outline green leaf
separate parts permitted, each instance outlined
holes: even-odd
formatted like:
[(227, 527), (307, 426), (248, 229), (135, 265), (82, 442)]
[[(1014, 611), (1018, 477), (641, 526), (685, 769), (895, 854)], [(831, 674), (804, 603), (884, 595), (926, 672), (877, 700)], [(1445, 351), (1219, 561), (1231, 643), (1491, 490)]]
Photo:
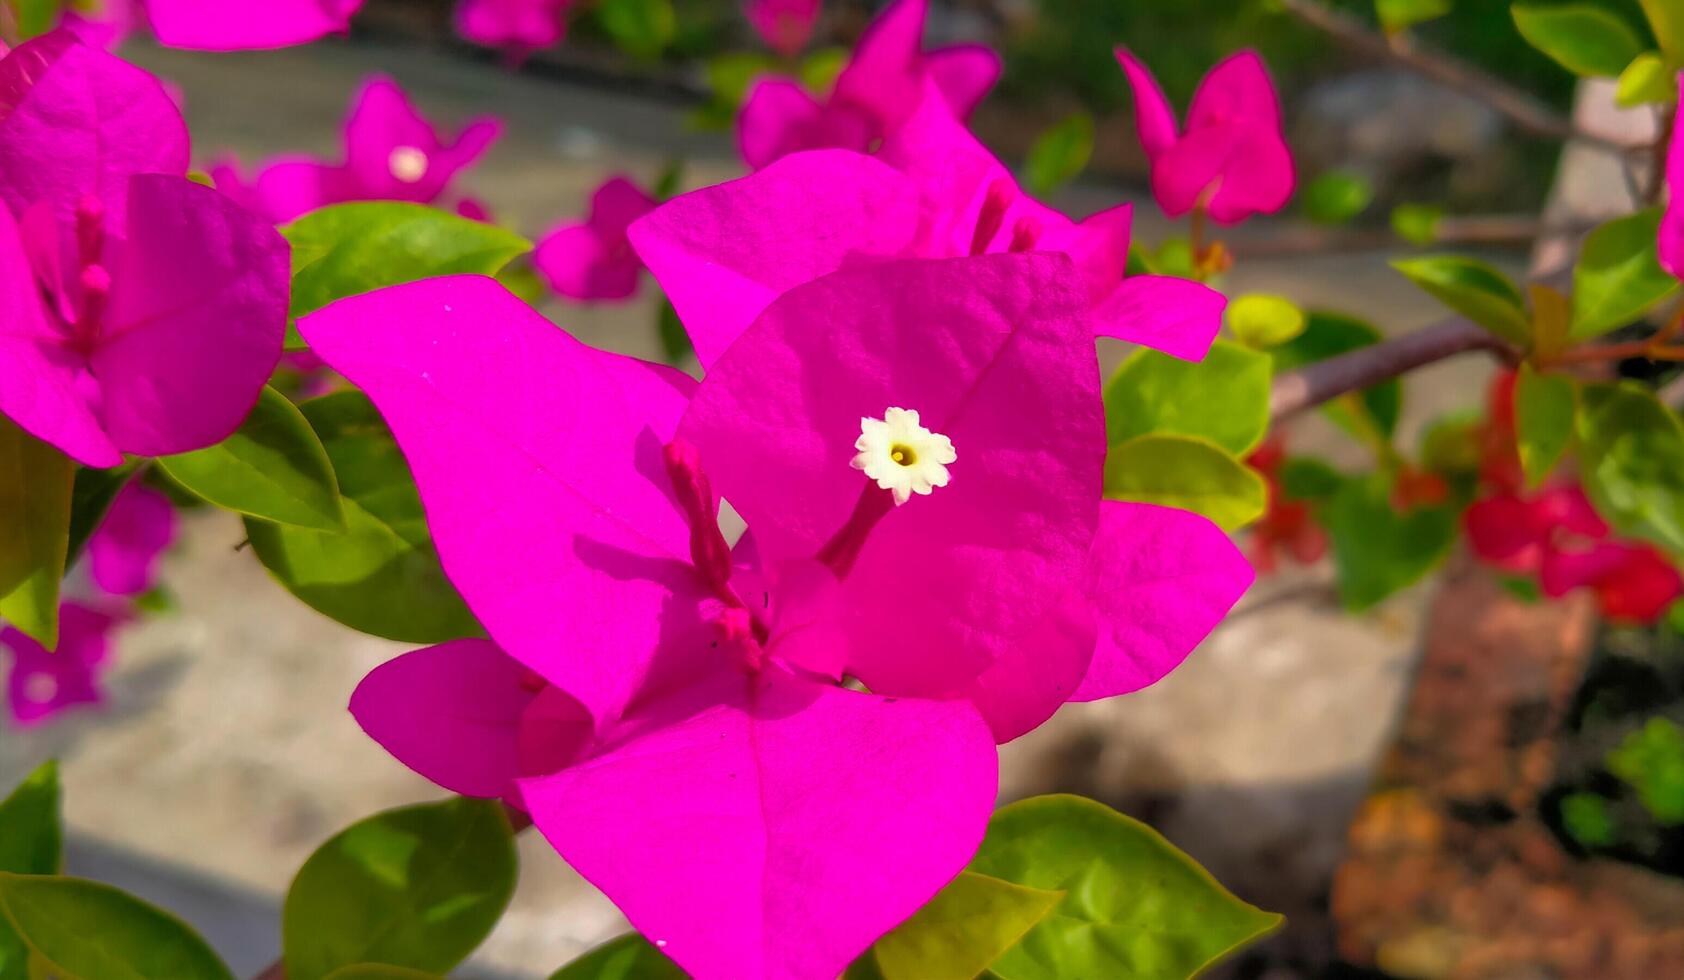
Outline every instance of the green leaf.
[(1129, 356), (1109, 381), (1104, 393), (1109, 441), (1114, 444), (1152, 433), (1202, 437), (1234, 455), (1243, 455), (1259, 444), (1267, 429), (1271, 366), (1270, 357), (1229, 341), (1217, 340), (1204, 360), (1194, 364), (1145, 348)]
[(679, 156), (671, 156), (667, 160), (651, 189), (651, 196), (660, 201), (668, 200), (681, 192), (687, 160)]
[(965, 871), (915, 914), (877, 942), (870, 952), (883, 980), (970, 980), (982, 973), (1066, 897), (1063, 891), (1033, 888), (986, 875)]
[[(414, 203), (376, 201), (335, 204), (309, 213), (279, 229), (293, 246), (292, 317), (301, 317), (335, 300), (388, 286), (438, 276), (475, 273), (493, 276), (514, 257), (531, 250), (531, 243), (508, 230)], [(289, 326), (288, 350), (305, 346)]]
[(1588, 3), (1567, 4), (1518, 2), (1511, 5), (1511, 13), (1521, 35), (1535, 48), (1574, 74), (1593, 77), (1616, 77), (1646, 46), (1624, 19), (1600, 6)]
[(1390, 215), (1390, 224), (1395, 234), (1412, 245), (1423, 246), (1430, 245), (1438, 239), (1440, 226), (1444, 216), (1443, 208), (1437, 205), (1416, 203), (1403, 203), (1394, 207)]
[(688, 975), (638, 933), (631, 933), (602, 944), (556, 971), (548, 980), (688, 980)]
[(55, 448), (30, 435), (0, 415), (0, 617), (50, 650), (57, 647), (59, 586), (66, 567), (73, 482), (73, 463)]
[(1650, 208), (1607, 222), (1591, 232), (1586, 239), (1573, 275), (1572, 320), (1569, 336), (1575, 340), (1591, 339), (1631, 322), (1678, 289), (1678, 280), (1662, 269), (1657, 258), (1656, 237), (1662, 212), (1660, 208)]
[[(1341, 315), (1323, 312), (1311, 312), (1308, 316), (1304, 332), (1290, 342), (1270, 351), (1276, 373), (1281, 373), (1372, 345), (1382, 338), (1380, 331), (1366, 322)], [(1323, 412), (1338, 425), (1362, 439), (1376, 432), (1381, 438), (1389, 438), (1395, 430), (1401, 411), (1402, 385), (1394, 379), (1365, 390), (1355, 399), (1340, 399), (1323, 406)]]
[(749, 89), (757, 78), (777, 71), (777, 62), (764, 52), (726, 52), (710, 58), (703, 66), (704, 74), (714, 102), (734, 113), (745, 101)]
[(1684, 425), (1649, 392), (1627, 387), (1593, 386), (1585, 388), (1578, 424), (1580, 476), (1597, 512), (1620, 532), (1652, 541), (1675, 553), (1684, 553)]
[(278, 523), (325, 530), (343, 530), (345, 522), (334, 473), (326, 451), (300, 410), (282, 394), (266, 385), (249, 415), (234, 434), (217, 444), (201, 450), (158, 458), (157, 464), (183, 488), (222, 508)]
[(637, 58), (657, 59), (671, 43), (677, 31), (677, 19), (671, 0), (600, 0), (596, 10), (596, 16), (603, 29), (621, 50)]
[(1094, 148), (1094, 119), (1088, 112), (1079, 111), (1069, 115), (1040, 134), (1030, 148), (1025, 164), (1025, 184), (1031, 193), (1038, 196), (1049, 195), (1079, 175), (1089, 162)]
[(1057, 978), (1128, 978), (1132, 980), (1186, 980), (1229, 953), (1279, 927), (1283, 917), (1254, 908), (1226, 891), (1208, 872), (1149, 827), (1096, 802), (1075, 796), (1053, 795), (1019, 801), (997, 811), (970, 870), (1033, 888), (1067, 893), (1056, 908), (988, 969), (1002, 980), (1053, 980)]
[(30, 974), (65, 980), (232, 980), (232, 974), (205, 942), (190, 927), (172, 915), (106, 884), (70, 877), (22, 875), (0, 872), (0, 911), (30, 951)]
[(1652, 32), (1672, 69), (1684, 66), (1684, 0), (1639, 0), (1647, 18)]
[(248, 519), (245, 526), (256, 555), (285, 588), (316, 610), (362, 632), (411, 643), (431, 643), (483, 633), (442, 570), (410, 471), (388, 428), (367, 398), (358, 392), (339, 392), (303, 403), (301, 411), (321, 440), (340, 484), (346, 527), (341, 532), (321, 531)]
[[(62, 833), (60, 817), (60, 790), (56, 762), (49, 760), (24, 779), (5, 800), (0, 800), (0, 871), (29, 875), (56, 875), (62, 870)], [(0, 979), (27, 976), (28, 949), (4, 914), (0, 912)]]
[(1641, 729), (1630, 734), (1607, 755), (1608, 770), (1635, 789), (1640, 803), (1659, 822), (1666, 825), (1684, 824), (1684, 730), (1666, 717), (1653, 717)]
[(1616, 90), (1616, 104), (1623, 108), (1630, 108), (1645, 104), (1671, 104), (1677, 100), (1676, 82), (1665, 61), (1658, 52), (1649, 51), (1637, 56), (1620, 74)]
[(77, 467), (73, 480), (67, 547), (66, 567), (74, 566), (91, 536), (101, 523), (118, 493), (137, 473), (140, 467), (134, 462), (107, 469)]
[(1360, 214), (1373, 202), (1374, 190), (1371, 182), (1361, 175), (1350, 171), (1335, 170), (1322, 173), (1302, 189), (1301, 202), (1307, 217), (1314, 222), (1330, 225), (1346, 224)]
[(1560, 460), (1571, 442), (1577, 408), (1577, 388), (1572, 378), (1558, 374), (1539, 374), (1529, 365), (1523, 365), (1519, 372), (1515, 393), (1515, 405), (1518, 451), (1528, 486), (1535, 488), (1540, 485)]
[(1110, 498), (1169, 506), (1200, 513), (1226, 529), (1234, 530), (1260, 518), (1267, 506), (1267, 487), (1263, 478), (1213, 442), (1193, 437), (1155, 434), (1141, 436), (1110, 447), (1105, 466), (1105, 495)]
[(1308, 501), (1324, 500), (1332, 497), (1345, 482), (1346, 476), (1326, 461), (1313, 457), (1301, 456), (1286, 459), (1281, 465), (1279, 473), (1282, 494), (1288, 499)]
[(1387, 474), (1372, 474), (1367, 477), (1348, 479), (1318, 513), (1332, 541), (1340, 597), (1345, 607), (1354, 613), (1366, 610), (1420, 580), (1447, 557), (1455, 540), (1456, 509), (1443, 506), (1421, 507), (1402, 513), (1392, 504), (1392, 480)]
[(1436, 419), (1424, 429), (1420, 438), (1419, 457), (1422, 467), (1431, 472), (1447, 476), (1470, 476), (1478, 472), (1482, 457), (1481, 436), (1484, 420), (1477, 411), (1452, 412)]
[(62, 847), (59, 811), (60, 791), (57, 762), (50, 760), (34, 770), (0, 804), (0, 871), (29, 875), (54, 875), (62, 869)]
[(1524, 346), (1530, 342), (1529, 320), (1521, 293), (1505, 275), (1487, 263), (1474, 259), (1449, 254), (1393, 261), (1392, 265), (1417, 285), (1444, 304), (1495, 334), (1513, 343)]
[(1452, 8), (1451, 0), (1375, 0), (1376, 13), (1383, 29), (1388, 32), (1402, 31), (1417, 24), (1441, 17), (1449, 13)]
[(536, 307), (547, 297), (548, 289), (535, 266), (527, 258), (518, 257), (505, 265), (495, 276), (498, 282), (524, 303)]
[(1245, 294), (1231, 300), (1226, 307), (1225, 317), (1227, 325), (1241, 343), (1251, 348), (1261, 350), (1287, 343), (1302, 333), (1306, 325), (1306, 316), (1300, 308), (1284, 297), (1267, 294)]
[(851, 55), (850, 49), (838, 46), (831, 46), (814, 50), (799, 65), (799, 78), (803, 87), (821, 99), (828, 95)]
[(7, 5), (13, 9), (18, 41), (27, 40), (48, 33), (58, 25), (62, 12), (66, 5), (66, 0), (7, 0)]
[(680, 367), (694, 359), (694, 348), (686, 330), (676, 310), (668, 299), (664, 297), (657, 315), (657, 331), (666, 363)]
[(1589, 792), (1576, 792), (1564, 797), (1560, 803), (1560, 814), (1563, 827), (1574, 841), (1585, 847), (1605, 847), (1616, 843), (1618, 835), (1618, 827), (1605, 798)]
[(285, 897), (282, 926), (284, 958), (287, 980), (316, 980), (350, 964), (380, 963), (443, 974), (461, 962), (490, 932), (513, 895), (517, 871), (513, 836), (499, 801), (454, 797), (443, 802), (392, 809), (360, 821), (326, 841), (302, 866)]

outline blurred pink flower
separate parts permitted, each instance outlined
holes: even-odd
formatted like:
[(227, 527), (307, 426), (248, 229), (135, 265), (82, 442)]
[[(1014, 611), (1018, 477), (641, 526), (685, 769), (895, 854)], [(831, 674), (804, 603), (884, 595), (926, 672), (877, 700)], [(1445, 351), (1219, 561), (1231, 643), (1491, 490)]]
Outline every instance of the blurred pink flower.
[(821, 0), (745, 0), (745, 16), (770, 48), (787, 58), (793, 58), (809, 41), (820, 11)]
[(287, 246), (273, 228), (216, 192), (184, 179), (189, 141), (177, 107), (152, 76), (59, 30), (18, 47), (0, 66), (0, 285), (0, 411), (24, 429), (88, 466), (115, 466), (126, 453), (159, 455), (199, 449), (227, 437), (247, 414), (280, 355), (290, 274)]
[(168, 497), (134, 479), (126, 484), (113, 501), (102, 522), (86, 544), (90, 576), (96, 586), (111, 595), (130, 596), (145, 592), (154, 585), (157, 561), (173, 541), (176, 533), (176, 515)]
[(659, 203), (625, 176), (612, 176), (595, 190), (586, 221), (555, 228), (539, 241), (534, 252), (534, 265), (558, 294), (576, 300), (613, 300), (633, 296), (643, 266), (627, 239), (626, 232), (631, 223), (651, 210)]
[(281, 48), (308, 43), (327, 35), (347, 32), (351, 16), (360, 8), (364, 0), (144, 0), (145, 9), (159, 43), (167, 47), (222, 51)]
[(69, 601), (62, 603), (59, 610), (60, 635), (57, 649), (51, 652), (13, 626), (0, 629), (0, 645), (10, 650), (12, 659), (8, 680), (8, 710), (13, 721), (20, 726), (37, 725), (78, 704), (102, 704), (104, 697), (98, 682), (110, 655), (110, 632), (127, 617)]
[(1165, 213), (1174, 217), (1202, 207), (1217, 224), (1236, 224), (1255, 214), (1274, 213), (1286, 204), (1295, 186), (1294, 164), (1282, 130), (1278, 98), (1261, 58), (1253, 51), (1241, 51), (1215, 66), (1198, 87), (1187, 116), (1185, 132), (1178, 130), (1174, 112), (1149, 70), (1127, 49), (1119, 46), (1114, 52), (1134, 91), (1136, 128), (1143, 149), (1151, 163), (1154, 196)]
[[(1201, 359), (1220, 328), (1225, 298), (1204, 285), (1168, 276), (1125, 276), (1132, 210), (1126, 204), (1075, 222), (1024, 193), (1007, 170), (961, 124), (938, 93), (930, 91), (921, 106), (883, 145), (876, 157), (835, 149), (793, 154), (748, 177), (678, 196), (632, 225), (629, 238), (678, 313), (706, 369), (773, 299), (789, 288), (848, 265), (912, 256), (945, 257), (1032, 251), (1060, 252), (1069, 257), (1081, 275), (1095, 333), (1149, 346), (1188, 360)], [(718, 288), (723, 276), (734, 288)]]
[(62, 14), (60, 24), (78, 37), (83, 43), (113, 52), (133, 33), (147, 24), (145, 9), (142, 0), (95, 0), (91, 3), (79, 3), (67, 6)]
[(999, 77), (1001, 65), (997, 54), (982, 45), (959, 45), (923, 52), (922, 43), (928, 0), (896, 0), (871, 23), (825, 101), (816, 100), (792, 80), (773, 76), (754, 83), (737, 119), (738, 145), (748, 167), (759, 170), (785, 154), (805, 149), (836, 148), (866, 150), (895, 131), (919, 107), (927, 85), (933, 85), (960, 119), (967, 117)]
[[(1672, 132), (1665, 168), (1665, 180), (1668, 190), (1668, 199), (1659, 228), (1657, 245), (1660, 264), (1675, 277), (1684, 278), (1684, 126), (1675, 126)], [(1684, 92), (1684, 72), (1679, 75), (1681, 93)]]
[(223, 160), (209, 171), (218, 189), (278, 223), (288, 222), (304, 213), (329, 204), (362, 200), (400, 200), (432, 205), (449, 198), (453, 179), (481, 156), (500, 134), (501, 122), (491, 117), (474, 118), (453, 138), (445, 139), (414, 107), (394, 80), (378, 75), (366, 82), (354, 101), (345, 124), (343, 163), (328, 163), (306, 156), (287, 156), (267, 163), (250, 182), (241, 175), (237, 161)]
[(561, 43), (566, 33), (568, 12), (574, 0), (460, 0), (455, 12), (455, 25), (462, 37), (477, 44), (504, 50), (517, 61), (536, 51)]

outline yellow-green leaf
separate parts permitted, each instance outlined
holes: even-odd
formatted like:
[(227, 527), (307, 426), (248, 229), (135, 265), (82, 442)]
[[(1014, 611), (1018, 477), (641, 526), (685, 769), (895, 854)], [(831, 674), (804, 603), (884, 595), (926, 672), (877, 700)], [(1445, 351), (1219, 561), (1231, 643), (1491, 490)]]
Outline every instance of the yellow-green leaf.
[(1528, 318), (1521, 293), (1507, 277), (1486, 262), (1460, 256), (1439, 255), (1395, 261), (1391, 264), (1417, 285), (1449, 307), (1495, 334), (1515, 344), (1526, 345), (1530, 342)]
[(1641, 39), (1623, 18), (1600, 6), (1589, 3), (1552, 3), (1520, 2), (1512, 5), (1511, 12), (1518, 30), (1532, 46), (1570, 71), (1581, 76), (1614, 78), (1645, 49)]
[(1630, 323), (1677, 290), (1679, 282), (1659, 265), (1656, 242), (1662, 209), (1651, 208), (1605, 222), (1587, 236), (1573, 274), (1573, 314), (1570, 335), (1573, 340), (1591, 339)]
[(1624, 109), (1644, 104), (1669, 104), (1675, 102), (1678, 94), (1675, 79), (1662, 56), (1657, 52), (1649, 51), (1639, 55), (1624, 69), (1619, 77), (1616, 89), (1616, 103)]
[(1302, 333), (1306, 325), (1306, 316), (1298, 306), (1283, 296), (1253, 293), (1234, 297), (1226, 308), (1225, 317), (1228, 327), (1242, 344), (1257, 350), (1263, 350), (1289, 342)]
[(1104, 394), (1109, 442), (1116, 444), (1147, 434), (1168, 434), (1201, 437), (1237, 456), (1251, 451), (1262, 439), (1267, 428), (1271, 370), (1270, 357), (1232, 342), (1217, 339), (1202, 362), (1192, 363), (1144, 348), (1127, 358), (1106, 386)]
[(1561, 459), (1572, 440), (1577, 403), (1576, 385), (1572, 378), (1559, 374), (1540, 374), (1529, 365), (1523, 365), (1518, 375), (1515, 393), (1515, 405), (1518, 451), (1527, 483), (1532, 487), (1540, 485)]
[(1211, 441), (1193, 437), (1155, 434), (1141, 436), (1111, 447), (1105, 466), (1105, 491), (1107, 497), (1173, 507), (1200, 513), (1229, 531), (1259, 519), (1267, 505), (1267, 487), (1262, 477)]
[(71, 877), (24, 875), (0, 872), (0, 912), (31, 952), (31, 974), (62, 980), (231, 980), (232, 974), (200, 936), (175, 916), (106, 884)]
[(23, 431), (4, 416), (0, 416), (0, 617), (51, 650), (57, 646), (59, 586), (67, 559), (74, 465), (63, 453)]
[(969, 871), (962, 873), (914, 915), (877, 942), (871, 952), (883, 980), (970, 980), (982, 973), (1064, 899), (1064, 892), (1034, 888)]

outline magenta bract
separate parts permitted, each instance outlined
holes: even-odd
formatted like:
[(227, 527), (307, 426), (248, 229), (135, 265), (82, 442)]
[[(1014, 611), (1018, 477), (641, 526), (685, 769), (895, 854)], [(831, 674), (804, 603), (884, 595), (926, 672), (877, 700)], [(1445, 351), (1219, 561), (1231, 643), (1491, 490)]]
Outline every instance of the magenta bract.
[(90, 575), (97, 587), (112, 595), (127, 596), (145, 592), (154, 585), (156, 563), (176, 536), (176, 514), (166, 495), (137, 481), (130, 481), (116, 496), (99, 527), (88, 540), (87, 549)]
[(1253, 51), (1241, 51), (1215, 66), (1201, 83), (1194, 96), (1183, 131), (1177, 128), (1174, 112), (1150, 71), (1125, 47), (1114, 51), (1134, 91), (1136, 126), (1143, 150), (1152, 164), (1153, 195), (1167, 215), (1178, 216), (1201, 206), (1219, 224), (1235, 224), (1255, 214), (1273, 213), (1285, 205), (1296, 185), (1293, 161), (1282, 131), (1278, 99), (1261, 58)]
[(582, 301), (627, 299), (634, 294), (643, 265), (627, 240), (627, 230), (631, 223), (654, 208), (658, 202), (623, 175), (609, 178), (594, 191), (589, 213), (583, 222), (556, 227), (538, 242), (533, 257), (534, 265), (554, 290), (562, 296)]
[(62, 602), (59, 611), (59, 644), (52, 652), (14, 627), (0, 628), (0, 646), (10, 650), (13, 658), (8, 678), (8, 710), (13, 721), (22, 726), (40, 724), (76, 704), (98, 704), (105, 700), (97, 680), (110, 655), (110, 631), (125, 619), (119, 615), (75, 602)]
[(244, 418), (278, 359), (285, 327), (290, 272), (287, 245), (271, 226), (214, 191), (185, 179), (187, 138), (179, 113), (154, 78), (59, 31), (20, 47), (0, 63), (0, 215), (0, 303), (6, 328), (0, 335), (0, 413), (88, 466), (116, 466), (124, 452), (156, 456), (198, 449), (226, 438)]
[(808, 43), (820, 10), (820, 0), (745, 0), (745, 14), (750, 23), (768, 46), (786, 58), (795, 56)]
[(558, 44), (565, 36), (567, 24), (566, 16), (574, 0), (461, 0), (455, 11), (455, 25), (461, 36), (475, 43), (504, 50), (517, 61), (532, 52)]
[(308, 43), (327, 35), (346, 32), (351, 16), (361, 7), (363, 0), (145, 0), (146, 11), (159, 43), (169, 47), (221, 51), (280, 48)]

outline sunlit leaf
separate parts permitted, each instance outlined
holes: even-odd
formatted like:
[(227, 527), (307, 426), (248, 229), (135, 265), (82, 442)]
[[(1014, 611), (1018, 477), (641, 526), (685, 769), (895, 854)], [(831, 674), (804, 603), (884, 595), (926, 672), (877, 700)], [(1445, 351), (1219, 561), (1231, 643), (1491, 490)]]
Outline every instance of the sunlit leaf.
[(320, 846), (300, 869), (288, 892), (283, 911), (283, 950), (287, 980), (317, 980), (349, 965), (377, 963), (443, 974), (461, 962), (488, 935), (512, 897), (517, 871), (512, 832), (499, 802), (458, 797), (440, 802), (390, 810), (355, 823)]
[(868, 954), (883, 980), (970, 980), (982, 973), (1064, 899), (1064, 892), (1033, 888), (967, 870), (954, 880), (913, 916), (879, 940)]
[(1558, 4), (1554, 3), (1518, 2), (1511, 5), (1511, 13), (1521, 35), (1534, 47), (1570, 71), (1581, 76), (1616, 78), (1644, 49), (1644, 43), (1623, 18), (1601, 6), (1589, 3)]
[(1650, 208), (1607, 222), (1591, 232), (1586, 239), (1573, 274), (1573, 315), (1570, 336), (1576, 340), (1591, 339), (1631, 322), (1678, 289), (1678, 280), (1661, 268), (1657, 256), (1656, 239), (1662, 209)]
[(5, 417), (0, 415), (0, 617), (51, 650), (57, 646), (59, 590), (67, 559), (74, 467), (70, 459), (56, 449), (26, 433)]
[(1094, 120), (1089, 113), (1078, 110), (1040, 134), (1030, 148), (1025, 165), (1025, 183), (1030, 193), (1046, 197), (1079, 175), (1089, 162), (1094, 148)]
[(108, 885), (72, 877), (24, 875), (0, 872), (0, 912), (31, 953), (30, 975), (65, 980), (232, 980), (232, 974), (205, 942), (190, 927), (172, 915)]
[(1144, 348), (1129, 356), (1107, 384), (1104, 394), (1109, 442), (1114, 444), (1152, 433), (1194, 436), (1209, 440), (1234, 455), (1245, 455), (1261, 441), (1268, 426), (1271, 358), (1235, 343), (1218, 339), (1202, 362), (1192, 363)]
[(642, 936), (636, 933), (631, 933), (602, 944), (556, 971), (548, 980), (688, 980), (688, 975)]
[(1298, 306), (1284, 297), (1268, 294), (1251, 293), (1238, 296), (1230, 300), (1225, 311), (1225, 322), (1240, 342), (1254, 349), (1263, 350), (1289, 342), (1304, 331), (1307, 317)]
[(1129, 978), (1133, 980), (1187, 980), (1220, 958), (1278, 928), (1283, 918), (1248, 905), (1228, 892), (1210, 874), (1149, 827), (1092, 800), (1060, 794), (1033, 798), (1008, 805), (996, 813), (970, 870), (1036, 889), (1066, 892), (1061, 902), (1020, 941), (988, 968), (1000, 980), (1066, 980), (1070, 978)]
[(1684, 429), (1677, 417), (1649, 392), (1622, 386), (1590, 386), (1585, 389), (1578, 420), (1580, 476), (1599, 514), (1620, 532), (1644, 538), (1676, 553), (1684, 553)]
[(1669, 104), (1676, 101), (1678, 93), (1675, 79), (1662, 56), (1657, 52), (1649, 51), (1637, 56), (1620, 74), (1616, 89), (1616, 103), (1624, 109), (1646, 104)]
[(359, 392), (342, 392), (305, 402), (300, 409), (322, 442), (338, 480), (345, 519), (344, 531), (322, 531), (250, 519), (245, 524), (256, 556), (287, 589), (315, 609), (355, 629), (396, 640), (418, 643), (438, 642), (483, 632), (442, 570), (410, 471), (386, 424), (366, 397)]
[(198, 451), (159, 458), (157, 464), (182, 487), (220, 507), (265, 520), (321, 530), (343, 530), (345, 521), (333, 469), (324, 447), (299, 409), (280, 392), (266, 385), (250, 414), (235, 433), (220, 443)]
[(1392, 265), (1424, 290), (1449, 307), (1502, 338), (1518, 345), (1526, 345), (1530, 342), (1529, 320), (1521, 293), (1505, 275), (1485, 262), (1460, 256), (1440, 255), (1394, 261)]
[(1193, 437), (1154, 434), (1141, 436), (1110, 447), (1105, 466), (1105, 493), (1107, 497), (1174, 507), (1202, 514), (1226, 529), (1233, 530), (1259, 519), (1267, 505), (1267, 487), (1262, 477), (1214, 443)]
[(1523, 365), (1518, 376), (1515, 392), (1515, 410), (1518, 450), (1527, 484), (1534, 488), (1541, 484), (1563, 456), (1572, 440), (1577, 406), (1576, 385), (1570, 377), (1559, 374), (1540, 374), (1528, 365)]

